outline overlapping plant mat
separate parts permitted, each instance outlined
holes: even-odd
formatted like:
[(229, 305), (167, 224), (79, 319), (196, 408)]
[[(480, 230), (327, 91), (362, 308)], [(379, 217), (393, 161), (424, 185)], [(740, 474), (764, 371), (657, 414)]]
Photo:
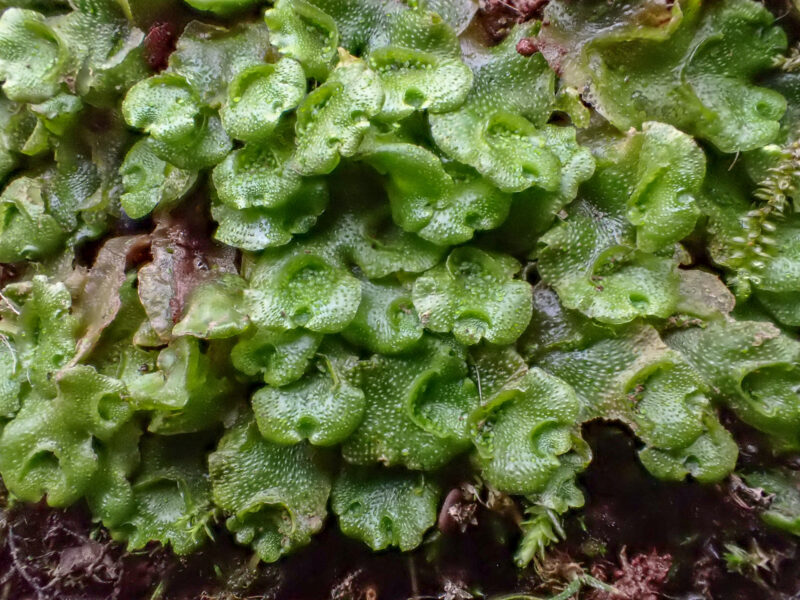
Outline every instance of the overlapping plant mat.
[(427, 600), (800, 599), (800, 35), (800, 5), (730, 0), (0, 0), (0, 477), (0, 600), (125, 599)]

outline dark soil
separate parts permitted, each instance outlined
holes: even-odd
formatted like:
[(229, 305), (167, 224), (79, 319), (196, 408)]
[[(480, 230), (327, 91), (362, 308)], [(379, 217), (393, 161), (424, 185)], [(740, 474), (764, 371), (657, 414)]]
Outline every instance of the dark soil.
[[(329, 527), (306, 548), (275, 565), (260, 565), (246, 549), (235, 547), (220, 526), (214, 545), (186, 559), (155, 546), (133, 554), (108, 539), (103, 529), (91, 523), (83, 507), (57, 511), (41, 505), (21, 505), (4, 510), (0, 523), (0, 600), (239, 600), (261, 598), (279, 600), (401, 600), (413, 597), (458, 600), (499, 596), (515, 592), (545, 597), (560, 590), (577, 574), (588, 574), (614, 585), (625, 597), (587, 589), (581, 598), (608, 600), (618, 597), (635, 600), (678, 599), (763, 600), (800, 598), (800, 562), (794, 539), (765, 527), (734, 482), (710, 486), (695, 483), (667, 484), (649, 477), (636, 460), (634, 439), (623, 429), (607, 425), (589, 425), (584, 432), (596, 455), (581, 481), (587, 496), (587, 506), (566, 521), (567, 541), (551, 549), (546, 560), (521, 572), (514, 567), (512, 553), (516, 543), (518, 510), (513, 504), (495, 503), (493, 511), (478, 503), (470, 505), (458, 491), (449, 494), (439, 531), (434, 532), (420, 550), (406, 556), (397, 552), (375, 553)], [(761, 558), (758, 566), (741, 574), (729, 572), (724, 559), (725, 544), (735, 544)], [(767, 457), (755, 434), (739, 425), (744, 461), (751, 465)], [(467, 466), (462, 463), (446, 474), (457, 491)]]
[[(659, 590), (663, 597), (689, 599), (751, 600), (800, 598), (800, 558), (794, 538), (768, 528), (759, 520), (756, 506), (749, 503), (735, 477), (716, 485), (704, 485), (694, 482), (672, 484), (658, 481), (648, 475), (635, 459), (635, 440), (621, 429), (593, 424), (585, 432), (596, 457), (582, 479), (587, 495), (586, 508), (568, 522), (566, 551), (575, 557), (600, 552), (590, 567), (623, 590), (638, 590), (630, 596), (639, 600), (648, 599), (645, 582)], [(758, 548), (767, 558), (765, 565), (750, 577), (728, 571), (725, 564), (726, 543), (750, 550)], [(768, 454), (757, 433), (740, 424), (726, 423), (736, 434), (741, 447), (747, 449), (740, 458), (741, 465), (754, 466), (754, 456), (766, 459)], [(671, 558), (667, 577), (658, 577), (666, 563), (666, 557)]]

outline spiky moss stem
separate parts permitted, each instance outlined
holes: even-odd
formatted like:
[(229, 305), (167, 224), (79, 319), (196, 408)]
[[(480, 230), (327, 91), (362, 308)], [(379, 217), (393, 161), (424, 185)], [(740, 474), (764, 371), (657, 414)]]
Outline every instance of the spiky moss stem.
[(777, 164), (769, 169), (767, 175), (759, 184), (754, 194), (757, 201), (749, 211), (740, 219), (743, 229), (743, 235), (732, 238), (732, 242), (739, 247), (731, 257), (740, 263), (738, 274), (734, 283), (737, 288), (749, 288), (749, 282), (758, 285), (761, 279), (759, 273), (766, 265), (765, 260), (771, 258), (777, 241), (771, 236), (777, 228), (777, 222), (784, 217), (790, 209), (789, 197), (797, 192), (796, 178), (800, 178), (800, 141), (796, 141), (784, 148)]
[(800, 69), (800, 47), (795, 46), (785, 55), (779, 55), (774, 58), (773, 62), (773, 66), (787, 72), (793, 72)]
[(550, 509), (539, 506), (531, 506), (526, 511), (527, 518), (519, 524), (523, 533), (515, 557), (516, 564), (521, 568), (525, 567), (535, 558), (544, 559), (546, 548), (551, 544), (565, 538), (565, 533), (556, 512)]

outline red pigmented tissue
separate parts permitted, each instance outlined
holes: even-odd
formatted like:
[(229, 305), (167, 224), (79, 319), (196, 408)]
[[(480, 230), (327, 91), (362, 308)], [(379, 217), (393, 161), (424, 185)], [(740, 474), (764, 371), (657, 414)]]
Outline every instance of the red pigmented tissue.
[(526, 56), (530, 56), (534, 54), (540, 50), (535, 40), (531, 38), (523, 38), (519, 40), (516, 46), (516, 51), (521, 55)]
[(498, 42), (506, 36), (514, 24), (524, 22), (539, 16), (550, 0), (480, 0), (480, 20), (484, 29), (491, 39)]
[(614, 570), (613, 577), (609, 583), (617, 590), (616, 594), (598, 590), (591, 595), (591, 600), (617, 600), (621, 599), (636, 600), (659, 600), (663, 586), (666, 582), (672, 563), (672, 557), (669, 553), (659, 554), (654, 550), (648, 554), (638, 554), (629, 561), (624, 550), (620, 555), (620, 567)]
[(176, 35), (177, 33), (176, 28), (172, 23), (164, 22), (152, 24), (144, 40), (145, 52), (145, 56), (148, 64), (153, 70), (160, 71), (166, 68), (169, 57), (175, 47)]

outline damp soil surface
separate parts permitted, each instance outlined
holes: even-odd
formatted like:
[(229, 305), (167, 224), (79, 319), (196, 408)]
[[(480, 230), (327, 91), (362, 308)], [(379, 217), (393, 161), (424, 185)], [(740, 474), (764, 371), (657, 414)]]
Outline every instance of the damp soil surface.
[[(584, 432), (596, 456), (580, 481), (588, 499), (585, 508), (572, 514), (565, 523), (567, 541), (551, 547), (545, 559), (522, 571), (514, 566), (512, 553), (517, 541), (519, 512), (513, 503), (498, 502), (490, 506), (459, 501), (459, 492), (452, 493), (437, 528), (419, 550), (409, 555), (396, 552), (373, 553), (360, 543), (345, 537), (329, 526), (309, 547), (274, 565), (259, 564), (247, 550), (234, 546), (220, 526), (215, 542), (193, 556), (180, 558), (156, 546), (132, 554), (110, 540), (104, 530), (91, 522), (85, 509), (54, 510), (41, 505), (4, 506), (0, 520), (0, 600), (238, 600), (262, 598), (280, 600), (371, 600), (500, 598), (509, 594), (524, 600), (551, 597), (581, 573), (613, 585), (620, 595), (584, 588), (579, 598), (604, 600), (616, 597), (634, 600), (681, 599), (763, 600), (800, 598), (800, 558), (793, 538), (765, 527), (734, 479), (711, 487), (694, 483), (668, 484), (652, 479), (638, 464), (634, 439), (620, 426), (587, 425)], [(732, 422), (740, 440), (743, 466), (754, 466), (769, 460), (756, 433)], [(732, 572), (724, 556), (732, 544), (754, 557), (753, 566)], [(463, 486), (467, 465), (455, 465), (448, 474), (454, 491)]]

